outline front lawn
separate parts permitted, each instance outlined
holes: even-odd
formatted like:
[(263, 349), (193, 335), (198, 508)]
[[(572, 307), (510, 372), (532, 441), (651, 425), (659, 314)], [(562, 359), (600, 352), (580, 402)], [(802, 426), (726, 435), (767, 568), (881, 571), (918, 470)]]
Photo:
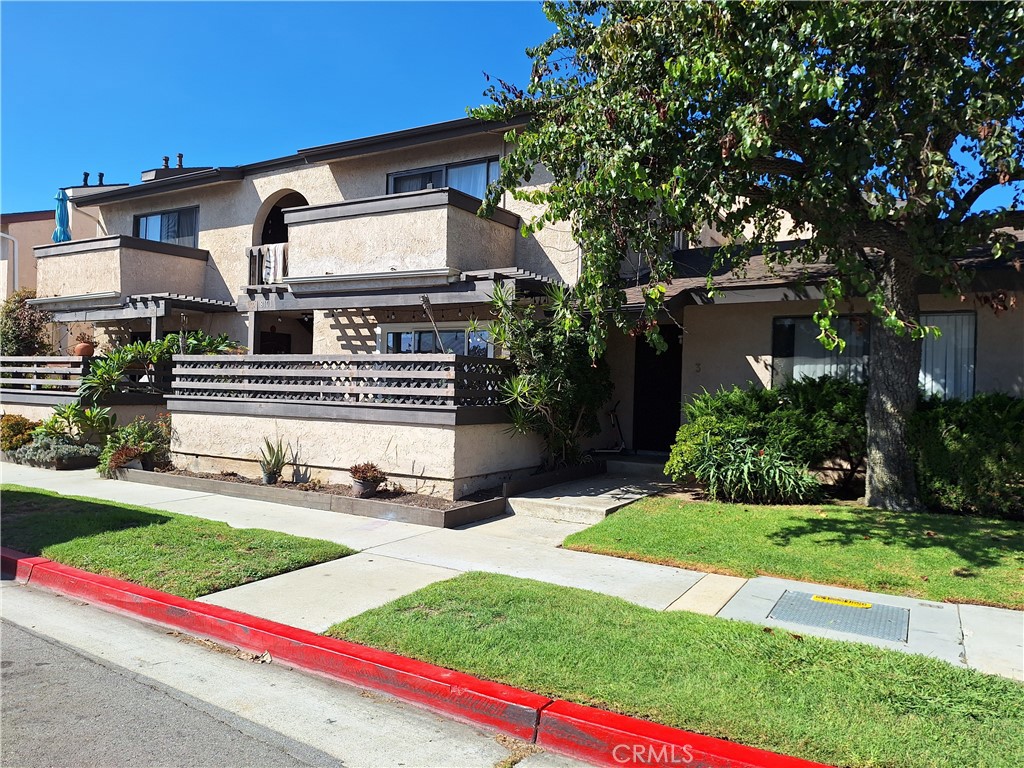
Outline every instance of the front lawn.
[(190, 599), (352, 554), (354, 550), (326, 541), (299, 537), (258, 529), (234, 529), (223, 523), (161, 511), (13, 485), (2, 485), (2, 544), (7, 547), (95, 573), (118, 578)]
[(921, 513), (895, 513), (853, 506), (766, 506), (687, 501), (671, 498), (648, 498), (623, 508), (596, 525), (565, 539), (566, 548), (746, 577), (768, 575), (943, 601), (1024, 608), (1024, 527), (1018, 521)]
[(951, 666), (938, 660), (857, 644), (827, 640), (684, 612), (657, 612), (606, 595), (492, 574), (470, 573), (436, 584), (332, 627), (328, 635), (373, 646), (547, 695), (596, 706), (741, 743), (840, 766), (909, 768), (1024, 765), (1024, 684)]

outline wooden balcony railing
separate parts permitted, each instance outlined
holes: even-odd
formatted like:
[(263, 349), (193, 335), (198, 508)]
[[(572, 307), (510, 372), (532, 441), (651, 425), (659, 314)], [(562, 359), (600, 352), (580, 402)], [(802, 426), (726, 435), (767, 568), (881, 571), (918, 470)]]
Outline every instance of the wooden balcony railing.
[(76, 356), (2, 356), (0, 360), (0, 394), (11, 392), (40, 391), (74, 394), (80, 385), (82, 376), (88, 372), (91, 358)]
[(511, 363), (505, 360), (455, 355), (398, 355), (349, 354), (345, 355), (272, 355), (174, 356), (172, 373), (173, 397), (178, 400), (197, 399), (320, 405), (465, 408), (501, 405), (500, 385), (512, 372)]
[[(266, 285), (280, 283), (279, 279), (273, 277), (282, 278), (288, 276), (288, 243), (278, 244), (275, 250), (275, 257), (280, 260), (275, 269), (267, 270), (266, 265), (270, 249), (275, 246), (251, 246), (246, 248), (246, 256), (248, 260), (249, 268), (248, 285)], [(272, 278), (268, 280), (267, 275), (268, 271), (272, 274)]]

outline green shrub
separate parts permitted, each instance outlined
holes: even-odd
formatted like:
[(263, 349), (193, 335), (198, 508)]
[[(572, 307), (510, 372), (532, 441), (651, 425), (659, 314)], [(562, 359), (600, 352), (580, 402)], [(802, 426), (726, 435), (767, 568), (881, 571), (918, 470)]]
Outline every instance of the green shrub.
[(170, 464), (170, 449), (171, 427), (169, 414), (160, 414), (155, 421), (150, 422), (141, 416), (107, 436), (105, 445), (99, 456), (98, 472), (105, 477), (112, 478), (116, 476), (117, 471), (136, 458), (142, 461), (144, 468), (165, 467)]
[(696, 447), (696, 458), (693, 473), (706, 487), (711, 498), (717, 500), (771, 504), (799, 503), (813, 501), (820, 495), (820, 483), (806, 468), (793, 462), (775, 446), (758, 447), (747, 438), (742, 437), (725, 440), (706, 435)]
[(89, 444), (99, 445), (104, 441), (107, 435), (113, 431), (117, 418), (110, 408), (83, 407), (80, 401), (53, 407), (53, 415), (41, 423), (35, 431), (35, 435), (43, 435), (51, 437), (64, 437), (69, 441), (80, 445)]
[[(847, 467), (841, 486), (849, 487), (863, 461), (866, 443), (866, 386), (828, 377), (788, 382), (777, 390), (734, 388), (698, 395), (684, 405), (685, 422), (679, 430), (664, 472), (677, 480), (691, 474), (707, 484), (710, 476), (728, 476), (730, 467), (745, 466), (748, 473), (759, 462), (737, 464), (733, 457), (736, 441), (742, 441), (768, 456), (781, 456), (779, 467), (785, 465), (785, 472), (791, 474), (808, 466), (818, 467), (830, 463), (839, 463)], [(718, 456), (719, 466), (712, 472), (711, 456)]]
[(918, 484), (922, 500), (931, 507), (951, 512), (1002, 516), (1011, 519), (1024, 519), (1024, 400), (1001, 394), (981, 394), (968, 401), (925, 400), (912, 420), (910, 433), (916, 462)]
[(35, 290), (24, 289), (12, 293), (0, 307), (0, 354), (12, 356), (44, 355), (50, 353), (51, 347), (49, 339), (48, 326), (53, 320), (52, 314), (38, 309), (27, 303), (29, 299), (35, 298)]
[(43, 434), (37, 434), (32, 442), (12, 452), (11, 458), (18, 463), (39, 464), (50, 466), (58, 466), (64, 463), (81, 459), (95, 459), (99, 456), (100, 448), (95, 445), (79, 445), (66, 436)]
[(171, 334), (157, 341), (135, 342), (112, 349), (102, 357), (93, 360), (88, 373), (82, 377), (78, 393), (81, 398), (94, 401), (117, 392), (160, 392), (159, 387), (150, 381), (133, 381), (128, 375), (133, 369), (141, 374), (150, 367), (170, 361), (173, 355), (181, 353), (188, 354), (227, 354), (241, 351), (245, 349), (226, 335), (211, 336), (201, 331), (194, 331), (183, 335)]
[(589, 351), (585, 333), (572, 291), (559, 286), (547, 286), (546, 293), (545, 314), (540, 314), (536, 305), (520, 301), (513, 290), (496, 283), (493, 290), (491, 337), (495, 346), (506, 350), (515, 366), (515, 374), (501, 384), (501, 394), (511, 419), (510, 431), (521, 434), (536, 433), (546, 443), (546, 463), (550, 468), (577, 465), (585, 458), (580, 440), (600, 433), (598, 412), (611, 397), (613, 389), (608, 363), (602, 358), (595, 361)]
[(33, 438), (32, 432), (39, 426), (41, 422), (34, 422), (22, 416), (13, 414), (7, 414), (0, 417), (0, 450), (7, 452), (13, 451), (31, 442)]

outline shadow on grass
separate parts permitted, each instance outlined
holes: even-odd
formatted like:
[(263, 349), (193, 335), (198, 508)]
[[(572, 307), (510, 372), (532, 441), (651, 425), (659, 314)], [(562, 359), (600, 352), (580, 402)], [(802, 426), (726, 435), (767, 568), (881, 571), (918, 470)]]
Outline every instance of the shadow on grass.
[(172, 516), (128, 508), (112, 503), (78, 499), (45, 493), (22, 490), (4, 489), (2, 501), (2, 542), (4, 546), (32, 555), (40, 555), (46, 547), (108, 532), (168, 523), (172, 520)]
[(791, 518), (792, 523), (769, 535), (769, 539), (778, 546), (787, 546), (799, 537), (814, 536), (824, 543), (849, 546), (872, 540), (884, 546), (898, 546), (914, 550), (946, 549), (976, 567), (993, 567), (1001, 564), (1006, 553), (1024, 551), (1024, 529), (1019, 522), (998, 519), (922, 513), (894, 513), (875, 510), (852, 510), (842, 517), (832, 515), (810, 518)]

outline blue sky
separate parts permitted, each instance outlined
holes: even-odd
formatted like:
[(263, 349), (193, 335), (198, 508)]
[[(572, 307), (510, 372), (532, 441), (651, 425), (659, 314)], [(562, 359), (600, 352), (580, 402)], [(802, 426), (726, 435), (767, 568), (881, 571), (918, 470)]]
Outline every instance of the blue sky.
[[(184, 153), (187, 166), (229, 166), (287, 155), (301, 148), (462, 117), (466, 108), (484, 102), (485, 73), (524, 85), (531, 68), (524, 49), (545, 40), (553, 30), (537, 2), (172, 2), (9, 2), (0, 3), (0, 211), (11, 212), (51, 208), (57, 187), (80, 184), (82, 171), (105, 173), (106, 181), (138, 183), (141, 170), (158, 167), (162, 156)], [(976, 209), (1010, 204), (1011, 190), (1003, 186), (984, 195)]]
[(484, 72), (519, 83), (527, 82), (531, 68), (524, 49), (545, 40), (552, 29), (537, 2), (215, 3), (99, 3), (3, 2), (0, 6), (2, 73), (0, 94), (0, 210), (11, 212), (51, 208), (56, 188), (80, 183), (82, 171), (104, 172), (106, 181), (138, 183), (141, 170), (158, 167), (162, 156), (183, 152), (188, 166), (228, 166), (290, 154), (299, 148), (463, 117), (466, 107), (484, 103)]

